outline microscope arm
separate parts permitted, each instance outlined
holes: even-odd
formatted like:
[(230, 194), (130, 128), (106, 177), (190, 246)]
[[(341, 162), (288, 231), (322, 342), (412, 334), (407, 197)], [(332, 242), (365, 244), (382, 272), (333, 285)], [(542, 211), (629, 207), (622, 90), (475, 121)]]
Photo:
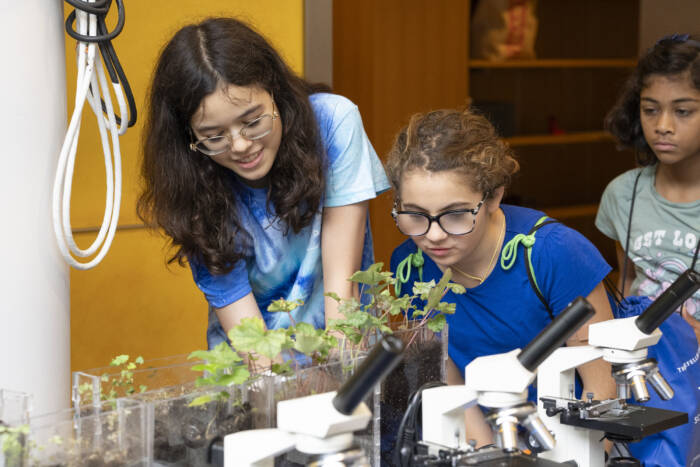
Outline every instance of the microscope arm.
[(258, 429), (238, 432), (224, 437), (224, 467), (274, 467), (274, 457), (289, 451), (296, 445), (296, 436), (280, 429)]

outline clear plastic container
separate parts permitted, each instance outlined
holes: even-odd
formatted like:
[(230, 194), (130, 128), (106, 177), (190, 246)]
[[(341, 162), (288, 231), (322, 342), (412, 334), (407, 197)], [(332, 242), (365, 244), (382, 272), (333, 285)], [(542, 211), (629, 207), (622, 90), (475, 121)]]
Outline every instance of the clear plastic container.
[[(183, 466), (194, 467), (210, 465), (207, 461), (211, 444), (215, 439), (237, 431), (258, 428), (267, 428), (270, 418), (264, 409), (268, 406), (266, 393), (262, 396), (260, 386), (250, 385), (233, 386), (225, 388), (207, 387), (196, 388), (195, 382), (202, 372), (192, 371), (191, 367), (201, 362), (187, 359), (186, 354), (147, 361), (131, 371), (126, 385), (113, 385), (111, 381), (118, 381), (122, 374), (118, 367), (107, 367), (74, 373), (72, 395), (75, 406), (89, 407), (93, 401), (114, 390), (113, 395), (143, 402), (146, 407), (146, 440), (147, 456), (157, 466)], [(200, 405), (190, 405), (196, 398), (205, 397), (212, 400)]]
[(180, 385), (194, 382), (200, 373), (191, 370), (191, 367), (198, 363), (196, 360), (187, 360), (187, 354), (181, 354), (162, 358), (147, 360), (130, 372), (130, 382), (126, 384), (112, 384), (123, 380), (121, 373), (121, 367), (109, 366), (72, 373), (71, 399), (74, 407), (78, 407), (106, 397), (112, 399), (129, 396), (132, 388), (135, 393), (142, 392), (142, 386), (146, 391)]
[[(68, 409), (43, 415), (30, 417), (28, 425), (23, 425), (25, 431), (16, 440), (11, 452), (5, 452), (6, 467), (49, 466), (83, 467), (96, 465), (103, 466), (122, 466), (139, 467), (149, 465), (145, 447), (146, 431), (146, 415), (144, 403), (134, 400), (122, 399), (79, 409)], [(10, 421), (12, 426), (22, 426), (19, 422)]]
[(29, 418), (32, 407), (32, 396), (27, 393), (5, 389), (0, 389), (0, 467), (10, 466), (14, 464), (19, 464), (22, 454), (23, 444), (26, 431), (28, 430)]
[(28, 423), (30, 413), (32, 409), (32, 396), (28, 393), (0, 388), (0, 425), (13, 421), (23, 423)]
[(446, 364), (448, 356), (448, 329), (447, 325), (440, 333), (431, 332), (426, 326), (416, 327), (416, 322), (409, 322), (407, 328), (405, 322), (390, 323), (394, 334), (403, 341), (405, 346), (403, 359), (385, 378), (381, 383), (380, 400), (379, 405), (381, 432), (380, 450), (385, 464), (390, 465), (394, 463), (391, 457), (395, 444), (396, 435), (401, 420), (407, 409), (410, 396), (424, 384), (436, 381), (446, 382)]

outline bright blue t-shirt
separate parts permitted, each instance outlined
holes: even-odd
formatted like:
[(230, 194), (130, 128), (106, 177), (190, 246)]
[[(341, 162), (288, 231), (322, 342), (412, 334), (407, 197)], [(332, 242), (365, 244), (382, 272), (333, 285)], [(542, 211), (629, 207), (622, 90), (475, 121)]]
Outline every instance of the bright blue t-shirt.
[[(548, 312), (530, 285), (527, 274), (523, 246), (518, 246), (517, 256), (513, 265), (507, 270), (503, 270), (499, 261), (489, 276), (479, 285), (460, 295), (449, 292), (443, 300), (457, 305), (455, 314), (446, 316), (449, 327), (449, 355), (464, 377), (464, 369), (473, 359), (482, 356), (501, 353), (524, 347), (551, 321)], [(560, 223), (552, 223), (537, 229), (531, 257), (536, 280), (544, 297), (556, 317), (569, 303), (579, 296), (587, 297), (610, 271), (610, 267), (595, 247), (578, 232)], [(506, 224), (503, 246), (517, 234), (527, 234), (544, 213), (532, 209), (501, 204)], [(408, 239), (393, 251), (390, 269), (395, 273), (398, 263), (418, 249), (412, 239)], [(424, 254), (423, 281), (438, 280), (442, 277), (442, 272), (428, 256)], [(404, 290), (410, 291), (414, 281), (418, 281), (418, 272), (414, 269)]]
[[(252, 249), (228, 274), (212, 275), (203, 264), (189, 260), (195, 282), (205, 296), (210, 306), (207, 340), (210, 348), (227, 339), (213, 308), (223, 307), (240, 299), (252, 291), (268, 329), (287, 328), (290, 324), (287, 313), (267, 313), (267, 307), (272, 301), (281, 298), (289, 300), (302, 299), (305, 304), (292, 312), (295, 322), (307, 322), (318, 328), (325, 326), (321, 247), (322, 211), (317, 212), (310, 224), (297, 233), (287, 229), (276, 217), (272, 206), (267, 206), (265, 189), (255, 189), (234, 181), (234, 193), (241, 224), (252, 239)], [(323, 202), (324, 207), (344, 206), (374, 198), (390, 186), (380, 161), (365, 132), (357, 106), (342, 96), (324, 93), (310, 95), (310, 100), (319, 128), (327, 159), (326, 186)], [(366, 268), (373, 263), (372, 242), (368, 218), (363, 250), (362, 269)]]

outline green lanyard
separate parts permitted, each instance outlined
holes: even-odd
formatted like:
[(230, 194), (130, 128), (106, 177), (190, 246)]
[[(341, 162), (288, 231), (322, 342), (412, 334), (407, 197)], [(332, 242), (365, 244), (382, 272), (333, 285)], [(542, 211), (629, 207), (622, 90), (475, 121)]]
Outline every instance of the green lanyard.
[(412, 266), (418, 269), (419, 279), (420, 283), (424, 280), (422, 275), (424, 262), (423, 253), (419, 247), (416, 252), (410, 254), (397, 265), (396, 276), (397, 281), (395, 286), (396, 296), (400, 297), (402, 284), (407, 283), (410, 277)]
[(535, 242), (535, 234), (538, 229), (548, 224), (558, 222), (553, 219), (546, 221), (548, 217), (543, 215), (535, 224), (527, 235), (521, 233), (514, 236), (504, 247), (502, 252), (500, 264), (503, 270), (509, 270), (516, 261), (518, 244), (522, 244), (525, 250), (526, 264), (526, 269), (529, 281), (533, 290), (547, 311), (551, 319), (554, 318), (553, 313), (548, 303), (537, 284), (531, 259), (531, 254), (532, 248)]

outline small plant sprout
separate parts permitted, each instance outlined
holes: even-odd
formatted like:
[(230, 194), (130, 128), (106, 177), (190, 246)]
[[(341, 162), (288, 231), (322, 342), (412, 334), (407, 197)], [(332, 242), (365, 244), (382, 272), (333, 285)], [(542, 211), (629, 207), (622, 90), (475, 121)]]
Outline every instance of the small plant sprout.
[(283, 299), (272, 301), (268, 308), (268, 312), (283, 312), (289, 314), (291, 326), (286, 329), (269, 330), (265, 328), (263, 320), (256, 318), (244, 318), (239, 325), (231, 329), (229, 336), (233, 347), (239, 351), (245, 353), (255, 372), (255, 362), (260, 354), (273, 362), (270, 369), (275, 374), (289, 374), (292, 370), (291, 365), (296, 363), (296, 359), (290, 359), (283, 363), (279, 363), (282, 352), (291, 349), (305, 355), (315, 362), (322, 363), (327, 361), (331, 350), (338, 345), (336, 338), (322, 329), (317, 329), (312, 325), (304, 322), (296, 323), (291, 312), (303, 304), (301, 300), (290, 301)]
[[(197, 378), (195, 382), (196, 387), (208, 386), (225, 387), (246, 382), (250, 377), (250, 373), (243, 362), (243, 360), (226, 342), (222, 342), (211, 350), (207, 351), (201, 350), (192, 352), (187, 359), (198, 359), (205, 362), (193, 366), (191, 370), (203, 372), (203, 376)], [(228, 399), (229, 395), (228, 391), (223, 390), (215, 395), (209, 394), (197, 397), (190, 402), (190, 406), (202, 405), (214, 400), (224, 400)]]
[[(118, 396), (118, 389), (122, 389), (125, 395), (131, 395), (137, 391), (134, 385), (134, 371), (138, 366), (143, 365), (144, 359), (140, 356), (136, 357), (133, 362), (129, 360), (129, 355), (119, 355), (110, 362), (110, 366), (115, 367), (119, 369), (119, 376), (110, 378), (108, 375), (102, 375), (102, 381), (108, 383), (111, 387), (106, 399), (111, 400)], [(146, 385), (139, 385), (138, 392), (144, 392), (146, 389)]]
[[(446, 323), (445, 315), (455, 313), (455, 304), (442, 302), (442, 299), (448, 291), (459, 294), (465, 293), (466, 289), (459, 284), (449, 282), (452, 276), (450, 268), (446, 270), (439, 282), (414, 282), (413, 295), (405, 294), (400, 297), (395, 296), (396, 280), (391, 272), (382, 271), (383, 263), (375, 263), (365, 270), (356, 272), (349, 280), (358, 284), (361, 291), (371, 297), (366, 305), (354, 298), (342, 299), (333, 293), (325, 294), (339, 302), (339, 310), (346, 319), (330, 320), (330, 329), (339, 331), (345, 335), (348, 340), (354, 344), (366, 343), (370, 336), (377, 332), (384, 333), (392, 333), (388, 323), (397, 321), (401, 322), (399, 329), (418, 330), (424, 326), (434, 332), (442, 331)], [(407, 347), (412, 343), (412, 339), (408, 342)]]
[[(195, 351), (189, 357), (203, 359), (206, 363), (194, 366), (193, 370), (204, 371), (205, 375), (197, 380), (199, 385), (226, 386), (232, 384), (240, 384), (267, 369), (258, 366), (258, 360), (263, 356), (271, 362), (270, 371), (276, 374), (290, 375), (298, 364), (297, 358), (290, 358), (281, 364), (283, 352), (290, 349), (306, 356), (314, 363), (320, 364), (327, 363), (333, 349), (345, 350), (334, 334), (340, 333), (350, 344), (351, 359), (354, 353), (367, 349), (371, 339), (378, 333), (392, 333), (390, 322), (401, 322), (400, 329), (419, 330), (424, 327), (434, 332), (442, 331), (446, 323), (445, 315), (455, 313), (455, 305), (441, 302), (448, 290), (460, 294), (465, 292), (465, 287), (451, 282), (451, 271), (447, 269), (439, 282), (415, 282), (412, 295), (395, 296), (396, 281), (391, 272), (382, 271), (383, 263), (375, 263), (365, 270), (354, 273), (349, 280), (357, 283), (365, 294), (370, 297), (368, 303), (362, 303), (355, 298), (343, 299), (333, 292), (325, 294), (339, 303), (339, 311), (345, 318), (330, 320), (327, 329), (317, 329), (311, 324), (294, 321), (293, 311), (304, 303), (300, 300), (274, 300), (268, 307), (268, 312), (280, 312), (289, 314), (291, 326), (286, 329), (268, 330), (262, 318), (244, 318), (227, 333), (232, 345), (223, 342), (211, 351)], [(192, 403), (205, 403), (213, 398), (209, 396), (203, 396)], [(414, 333), (407, 346), (411, 344), (418, 333)], [(244, 369), (247, 360), (248, 370)]]
[[(110, 361), (109, 366), (114, 368), (118, 373), (113, 377), (108, 371), (101, 375), (100, 396), (100, 400), (112, 401), (119, 397), (132, 395), (137, 392), (145, 392), (147, 388), (145, 385), (141, 385), (137, 388), (134, 384), (134, 371), (144, 363), (144, 359), (140, 356), (131, 361), (129, 355), (122, 354), (115, 357)], [(78, 390), (80, 394), (88, 402), (92, 402), (93, 386), (89, 381), (78, 385)]]

